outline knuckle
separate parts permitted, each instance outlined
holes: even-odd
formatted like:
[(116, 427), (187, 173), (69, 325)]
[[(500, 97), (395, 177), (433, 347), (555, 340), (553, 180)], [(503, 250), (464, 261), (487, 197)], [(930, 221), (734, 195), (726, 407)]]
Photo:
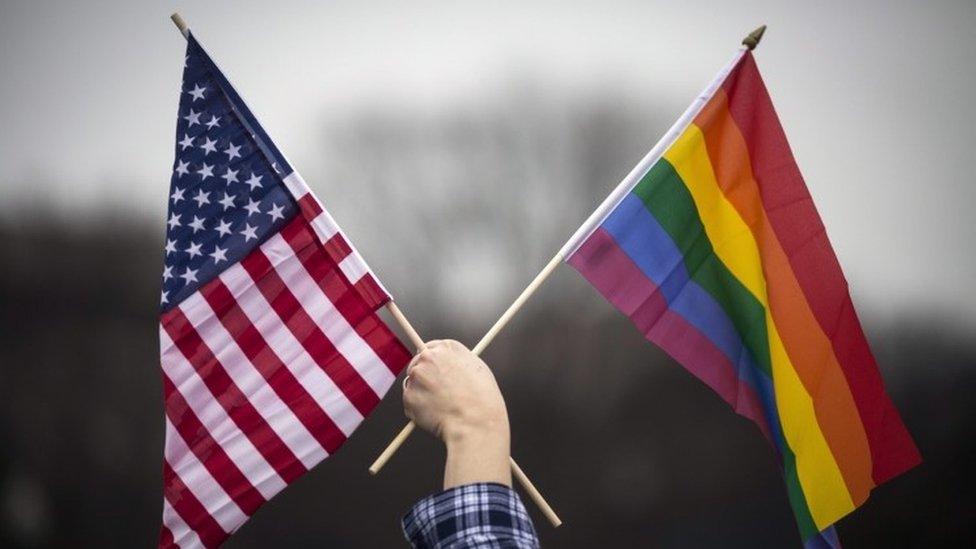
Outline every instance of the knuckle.
[(424, 382), (430, 380), (431, 376), (431, 369), (422, 364), (413, 368), (410, 374), (411, 376), (411, 382), (418, 381)]
[(468, 347), (459, 341), (455, 340), (450, 340), (448, 343), (448, 347), (451, 351), (456, 352), (464, 352), (468, 351)]
[(430, 361), (431, 357), (430, 350), (424, 349), (416, 355), (414, 357), (411, 361), (407, 370), (409, 374), (412, 370), (421, 365)]

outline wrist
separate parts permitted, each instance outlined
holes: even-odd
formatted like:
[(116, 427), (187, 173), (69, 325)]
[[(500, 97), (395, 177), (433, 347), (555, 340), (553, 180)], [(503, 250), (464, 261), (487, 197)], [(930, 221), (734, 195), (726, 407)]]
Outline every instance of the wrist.
[(490, 482), (511, 486), (511, 474), (508, 462), (510, 453), (510, 440), (507, 420), (497, 423), (453, 429), (444, 437), (447, 453), (444, 481), (444, 489), (471, 483)]
[(503, 445), (508, 447), (510, 435), (507, 415), (503, 414), (497, 417), (482, 417), (475, 421), (461, 419), (444, 423), (440, 437), (448, 448), (454, 447), (460, 449), (470, 446), (481, 446), (486, 445), (492, 447)]

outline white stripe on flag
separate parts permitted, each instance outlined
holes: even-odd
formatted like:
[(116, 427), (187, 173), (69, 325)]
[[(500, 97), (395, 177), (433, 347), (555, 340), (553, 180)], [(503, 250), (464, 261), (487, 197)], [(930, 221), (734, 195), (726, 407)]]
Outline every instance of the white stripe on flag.
[(206, 468), (195, 456), (167, 417), (166, 422), (166, 441), (164, 455), (173, 471), (226, 533), (231, 533), (249, 517), (244, 513), (223, 489)]
[(160, 344), (169, 350), (162, 353), (161, 362), (164, 373), (170, 380), (210, 435), (219, 445), (261, 495), (267, 500), (288, 486), (256, 448), (251, 441), (237, 426), (207, 387), (194, 368), (174, 345), (166, 330), (160, 327)]
[(367, 272), (367, 268), (356, 253), (351, 253), (344, 258), (339, 264), (339, 267), (350, 282), (354, 284), (360, 280)]
[(339, 227), (328, 211), (323, 209), (323, 211), (310, 222), (316, 233), (323, 243), (327, 242), (336, 234), (341, 232)]
[(705, 106), (748, 50), (744, 47), (740, 47), (735, 54), (654, 146), (607, 196), (566, 242), (558, 252), (561, 261), (567, 261), (590, 235), (603, 223), (610, 214), (647, 174)]
[[(319, 202), (319, 207), (323, 211), (310, 222), (323, 244), (340, 231), (337, 224), (325, 208)], [(300, 174), (296, 171), (283, 178), (284, 183), (292, 195), (295, 201), (298, 202), (307, 196), (318, 203), (318, 200)]]
[(190, 528), (175, 510), (165, 497), (163, 499), (163, 511), (162, 522), (169, 530), (173, 537), (175, 544), (182, 549), (192, 549), (205, 547), (196, 532)]
[[(331, 237), (340, 232), (338, 225), (324, 207), (319, 202), (319, 206), (322, 212), (309, 222), (312, 226), (322, 243), (327, 242)], [(311, 192), (309, 187), (300, 174), (296, 171), (283, 178), (284, 183), (292, 195), (296, 203), (307, 196), (316, 202), (319, 200)]]
[[(352, 327), (341, 313), (327, 297), (302, 264), (298, 260), (281, 262), (274, 267), (282, 280), (294, 295), (306, 296), (304, 307), (309, 315), (338, 350), (374, 391), (378, 397), (382, 397), (395, 380), (394, 376), (375, 352)], [(270, 257), (282, 255), (285, 249), (291, 249), (289, 245), (279, 233), (261, 245), (261, 250)], [(315, 299), (307, 299), (313, 295)]]
[[(245, 314), (278, 358), (282, 361), (308, 393), (320, 406), (346, 436), (350, 436), (364, 418), (334, 382), (317, 364), (290, 330), (276, 314), (267, 314), (272, 308), (243, 267), (236, 263), (221, 274), (220, 278)], [(303, 296), (303, 302), (312, 299), (316, 299), (320, 296)]]
[[(350, 239), (346, 238), (344, 233), (329, 212), (318, 200), (302, 177), (296, 170), (282, 179), (296, 203), (307, 195), (319, 205), (322, 212), (309, 222), (319, 239), (320, 243), (324, 245), (336, 234), (340, 234), (351, 249), (351, 256), (355, 256), (354, 264), (347, 265), (343, 270), (350, 282), (354, 283), (361, 279), (364, 274), (371, 273), (371, 270)], [(379, 279), (374, 275), (373, 280), (387, 296), (391, 295)]]
[(297, 171), (293, 171), (282, 179), (283, 182), (295, 201), (297, 202), (307, 194), (311, 192), (309, 187), (302, 177)]
[[(208, 303), (199, 292), (195, 292), (180, 303), (179, 307), (237, 387), (248, 399), (257, 411), (308, 470), (327, 457), (326, 453), (302, 422), (278, 396), (267, 381), (254, 366), (222, 324)], [(275, 314), (271, 310), (266, 314)]]

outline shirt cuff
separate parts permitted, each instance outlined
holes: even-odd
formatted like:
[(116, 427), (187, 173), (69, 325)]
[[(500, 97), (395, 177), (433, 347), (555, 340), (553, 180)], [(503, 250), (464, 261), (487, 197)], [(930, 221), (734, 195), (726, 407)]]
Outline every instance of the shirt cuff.
[(476, 483), (456, 487), (424, 498), (415, 504), (402, 520), (404, 534), (413, 547), (419, 549), (438, 549), (476, 547), (485, 546), (523, 549), (534, 549), (539, 547), (539, 542), (531, 520), (517, 493), (507, 486), (495, 483)]

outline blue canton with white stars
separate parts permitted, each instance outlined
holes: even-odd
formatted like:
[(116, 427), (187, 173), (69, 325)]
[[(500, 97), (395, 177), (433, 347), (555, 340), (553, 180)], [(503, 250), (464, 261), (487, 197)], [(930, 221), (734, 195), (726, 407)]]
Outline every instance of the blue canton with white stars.
[(296, 204), (273, 166), (280, 169), (281, 162), (275, 162), (276, 149), (263, 146), (266, 135), (224, 77), (191, 35), (188, 44), (177, 123), (176, 154), (170, 190), (164, 268), (162, 278), (161, 309), (165, 312), (231, 265), (235, 264), (294, 217), (298, 211)]

